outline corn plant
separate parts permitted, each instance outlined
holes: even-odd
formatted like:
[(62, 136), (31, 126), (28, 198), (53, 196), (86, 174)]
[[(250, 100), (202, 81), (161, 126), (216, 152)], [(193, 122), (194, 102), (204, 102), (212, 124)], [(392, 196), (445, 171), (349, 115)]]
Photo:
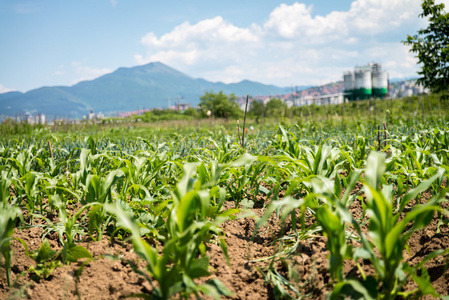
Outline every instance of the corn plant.
[[(355, 250), (354, 255), (355, 260), (360, 257), (370, 260), (376, 272), (376, 277), (366, 277), (362, 283), (357, 283), (351, 280), (338, 283), (330, 298), (335, 298), (344, 291), (357, 294), (370, 295), (379, 299), (393, 299), (399, 296), (408, 296), (412, 293), (402, 293), (402, 289), (409, 278), (414, 279), (421, 289), (421, 295), (426, 294), (437, 296), (436, 291), (431, 287), (428, 277), (423, 276), (418, 278), (416, 274), (418, 268), (411, 268), (403, 262), (403, 252), (407, 246), (407, 242), (412, 233), (426, 226), (431, 220), (435, 212), (442, 210), (438, 203), (438, 197), (434, 197), (422, 205), (416, 205), (400, 219), (401, 214), (393, 211), (392, 185), (381, 185), (381, 180), (386, 168), (385, 159), (385, 154), (374, 152), (369, 155), (365, 172), (365, 187), (367, 214), (369, 218), (369, 230), (368, 235), (372, 242), (357, 228), (363, 247)], [(438, 173), (431, 178), (423, 182), (414, 189), (407, 192), (401, 202), (399, 212), (402, 212), (406, 205), (420, 193), (428, 188), (432, 182), (443, 175), (444, 170), (440, 169)], [(374, 293), (370, 285), (377, 285), (379, 290)], [(378, 251), (380, 256), (377, 255), (374, 249)], [(411, 222), (411, 227), (406, 230)], [(443, 250), (437, 253), (442, 254)], [(415, 293), (419, 291), (411, 291)]]
[(91, 254), (82, 246), (74, 244), (77, 235), (85, 235), (85, 230), (78, 221), (83, 218), (81, 216), (83, 212), (91, 206), (100, 205), (99, 203), (90, 203), (83, 206), (76, 212), (70, 216), (67, 212), (66, 202), (61, 199), (58, 194), (53, 194), (52, 200), (58, 211), (59, 222), (53, 223), (47, 218), (43, 216), (38, 216), (46, 220), (48, 225), (44, 230), (44, 237), (51, 231), (57, 232), (59, 236), (59, 240), (63, 247), (61, 250), (61, 254), (62, 262), (65, 264), (76, 261), (81, 258), (92, 258)]
[(7, 282), (8, 286), (12, 285), (11, 284), (11, 268), (12, 254), (11, 243), (13, 231), (15, 227), (18, 218), (22, 218), (22, 214), (20, 209), (16, 206), (11, 205), (9, 202), (10, 195), (9, 194), (9, 188), (12, 182), (10, 176), (9, 172), (2, 171), (0, 174), (1, 175), (0, 186), (1, 190), (0, 195), (0, 251), (4, 259), (4, 266), (6, 270)]
[[(196, 179), (195, 175), (198, 164), (185, 164), (184, 173), (173, 194), (173, 201), (170, 213), (164, 226), (167, 230), (161, 255), (141, 238), (141, 232), (138, 224), (129, 213), (123, 210), (119, 202), (112, 204), (105, 204), (106, 209), (115, 215), (117, 220), (117, 226), (127, 230), (131, 233), (131, 239), (135, 250), (147, 263), (147, 271), (159, 284), (153, 291), (153, 298), (167, 299), (176, 294), (180, 294), (182, 298), (187, 298), (191, 294), (203, 293), (218, 299), (221, 294), (230, 295), (228, 290), (223, 287), (217, 280), (204, 284), (199, 285), (195, 283), (194, 279), (209, 275), (208, 269), (209, 259), (205, 254), (205, 241), (209, 239), (211, 233), (221, 235), (221, 229), (216, 225), (225, 220), (222, 216), (216, 222), (208, 220), (210, 201), (210, 195), (209, 191), (201, 189), (205, 179)], [(226, 249), (223, 239), (220, 243), (226, 253)]]
[(16, 224), (17, 218), (22, 216), (19, 208), (14, 206), (10, 206), (7, 202), (2, 202), (0, 205), (0, 251), (4, 259), (4, 266), (6, 270), (7, 282), (8, 286), (12, 285), (11, 284), (11, 268), (12, 254), (11, 243), (13, 231)]

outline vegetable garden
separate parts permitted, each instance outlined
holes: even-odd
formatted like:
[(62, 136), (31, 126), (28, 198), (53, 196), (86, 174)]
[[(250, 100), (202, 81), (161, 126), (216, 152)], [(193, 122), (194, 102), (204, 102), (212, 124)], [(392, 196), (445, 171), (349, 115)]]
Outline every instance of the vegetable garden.
[(131, 296), (152, 299), (205, 297), (243, 299), (259, 298), (296, 299), (344, 298), (386, 299), (447, 296), (449, 292), (449, 233), (448, 222), (449, 122), (439, 120), (398, 121), (388, 131), (371, 122), (354, 122), (349, 125), (330, 121), (321, 125), (313, 122), (256, 129), (247, 136), (243, 148), (235, 131), (221, 127), (171, 130), (142, 128), (130, 131), (117, 129), (88, 136), (77, 133), (56, 134), (40, 129), (25, 137), (4, 139), (0, 144), (0, 298), (39, 298), (43, 299), (82, 298), (114, 299)]

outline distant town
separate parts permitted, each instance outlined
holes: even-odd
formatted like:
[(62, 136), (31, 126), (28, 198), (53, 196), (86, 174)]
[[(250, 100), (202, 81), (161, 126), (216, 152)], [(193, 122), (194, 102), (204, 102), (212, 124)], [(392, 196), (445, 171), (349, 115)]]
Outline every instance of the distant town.
[[(284, 94), (250, 96), (249, 101), (261, 101), (265, 104), (275, 97), (286, 103), (287, 107), (310, 105), (314, 104), (316, 105), (339, 104), (349, 101), (345, 94), (345, 86), (342, 80), (337, 82), (300, 90), (296, 87), (292, 87), (292, 92)], [(144, 108), (139, 110), (122, 112), (107, 116), (100, 112), (91, 111), (81, 119), (69, 119), (54, 117), (50, 118), (42, 113), (26, 113), (22, 115), (10, 116), (0, 115), (0, 122), (4, 122), (8, 118), (12, 118), (19, 122), (24, 121), (31, 125), (38, 124), (47, 124), (52, 125), (56, 123), (67, 122), (71, 123), (92, 122), (104, 119), (110, 117), (124, 118), (135, 115), (141, 115), (148, 111), (170, 109), (178, 111), (184, 111), (192, 106), (188, 103), (177, 103), (177, 104), (164, 107), (149, 109)], [(422, 86), (417, 84), (415, 79), (410, 80), (397, 81), (389, 83), (387, 98), (394, 99), (414, 96), (430, 92)], [(236, 98), (241, 110), (245, 110), (246, 100), (246, 96)]]

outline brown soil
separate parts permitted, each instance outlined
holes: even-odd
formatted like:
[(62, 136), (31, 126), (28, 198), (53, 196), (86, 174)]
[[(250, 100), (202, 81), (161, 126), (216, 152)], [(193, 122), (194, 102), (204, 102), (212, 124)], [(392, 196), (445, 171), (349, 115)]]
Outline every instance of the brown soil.
[[(142, 269), (146, 265), (133, 253), (131, 245), (115, 241), (111, 243), (106, 235), (100, 242), (86, 241), (78, 243), (90, 251), (94, 259), (87, 263), (79, 276), (76, 275), (83, 265), (83, 261), (57, 268), (47, 280), (34, 281), (30, 273), (25, 272), (35, 262), (27, 256), (21, 243), (16, 240), (12, 242), (13, 253), (12, 280), (17, 282), (12, 289), (7, 287), (4, 268), (0, 268), (0, 299), (17, 299), (21, 298), (36, 299), (117, 299), (134, 294), (149, 293), (152, 288), (143, 276), (136, 274), (127, 262), (132, 262)], [(226, 240), (231, 265), (228, 265), (219, 246), (212, 242), (208, 244), (207, 252), (210, 257), (210, 276), (201, 281), (217, 277), (233, 294), (232, 299), (274, 299), (274, 287), (270, 284), (266, 284), (264, 278), (256, 266), (266, 273), (271, 260), (255, 261), (279, 252), (279, 242), (275, 241), (280, 236), (281, 228), (280, 221), (273, 215), (252, 240), (256, 222), (253, 218), (249, 217), (226, 221), (222, 226), (226, 236)], [(328, 270), (328, 262), (325, 238), (319, 235), (299, 242), (291, 257), (282, 262), (278, 260), (274, 263), (274, 269), (287, 279), (290, 270), (290, 282), (307, 299), (324, 299), (326, 294), (331, 290), (331, 280)], [(436, 214), (435, 218), (428, 227), (412, 235), (409, 242), (410, 253), (404, 252), (405, 259), (412, 264), (419, 262), (426, 255), (435, 250), (449, 248), (449, 229), (447, 223), (440, 226), (437, 234), (438, 219)], [(436, 291), (443, 295), (449, 295), (449, 273), (447, 269), (448, 264), (445, 258), (440, 257), (427, 262), (426, 266)], [(31, 251), (39, 248), (42, 241), (42, 229), (36, 227), (28, 229), (15, 230), (13, 237), (23, 239)], [(354, 264), (347, 262), (344, 270), (346, 274), (355, 277), (361, 276)], [(350, 208), (356, 218), (361, 218), (361, 203), (357, 199)], [(50, 235), (48, 240), (54, 250), (59, 250), (57, 235)], [(254, 208), (253, 212), (260, 217), (263, 213), (263, 208)], [(372, 271), (369, 265), (361, 265), (368, 275)], [(408, 291), (415, 287), (414, 283), (409, 282)], [(307, 224), (312, 224), (314, 220), (309, 218)], [(224, 207), (231, 208), (230, 203)]]

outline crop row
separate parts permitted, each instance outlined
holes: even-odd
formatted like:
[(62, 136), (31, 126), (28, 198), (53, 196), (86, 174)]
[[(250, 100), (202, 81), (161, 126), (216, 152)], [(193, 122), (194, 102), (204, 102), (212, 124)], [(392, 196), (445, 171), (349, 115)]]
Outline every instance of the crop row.
[[(93, 256), (78, 243), (88, 237), (97, 242), (105, 235), (131, 242), (135, 251), (146, 263), (145, 273), (135, 267), (135, 271), (145, 275), (153, 286), (152, 297), (165, 299), (178, 295), (183, 298), (204, 294), (218, 298), (222, 295), (230, 295), (229, 290), (216, 279), (200, 284), (197, 279), (209, 275), (209, 258), (206, 254), (206, 245), (210, 242), (218, 243), (228, 260), (225, 233), (220, 226), (226, 220), (238, 218), (241, 212), (253, 207), (258, 195), (263, 195), (265, 214), (257, 220), (256, 230), (264, 226), (271, 214), (277, 214), (282, 221), (291, 220), (292, 228), (285, 226), (284, 235), (295, 242), (319, 234), (326, 237), (333, 291), (329, 296), (334, 299), (343, 295), (376, 299), (390, 299), (428, 294), (438, 296), (423, 265), (435, 256), (447, 256), (448, 250), (443, 249), (430, 253), (419, 264), (412, 266), (405, 262), (403, 255), (411, 234), (427, 226), (436, 214), (440, 221), (438, 226), (447, 226), (447, 179), (449, 168), (449, 128), (443, 125), (413, 131), (409, 128), (388, 132), (387, 139), (379, 142), (376, 131), (363, 135), (348, 134), (331, 127), (319, 137), (313, 137), (317, 130), (306, 131), (297, 126), (286, 128), (279, 126), (273, 134), (265, 136), (253, 134), (243, 149), (234, 136), (191, 133), (190, 136), (172, 133), (162, 137), (140, 138), (119, 142), (104, 138), (87, 137), (84, 141), (53, 138), (53, 145), (45, 140), (13, 140), (0, 145), (0, 245), (8, 281), (11, 285), (12, 240), (14, 228), (43, 227), (42, 244), (39, 250), (28, 252), (36, 264), (27, 271), (44, 280), (58, 267), (84, 259), (86, 265)], [(299, 291), (270, 267), (260, 271), (281, 297), (300, 297)], [(294, 243), (286, 243), (275, 256), (267, 258), (276, 261), (296, 254)], [(344, 261), (351, 261), (359, 267), (360, 278), (349, 278), (343, 271)], [(58, 234), (61, 250), (53, 251), (45, 237), (54, 233)], [(363, 205), (363, 218), (357, 218), (351, 214), (350, 207), (357, 200)], [(361, 259), (369, 261), (375, 270), (367, 276), (359, 265)], [(420, 287), (410, 291), (405, 287), (410, 279)], [(318, 222), (307, 226), (305, 220), (310, 215)], [(422, 192), (430, 193), (431, 197), (420, 202)], [(234, 203), (234, 209), (224, 210), (224, 203)], [(148, 240), (155, 241), (156, 246), (148, 244)]]

